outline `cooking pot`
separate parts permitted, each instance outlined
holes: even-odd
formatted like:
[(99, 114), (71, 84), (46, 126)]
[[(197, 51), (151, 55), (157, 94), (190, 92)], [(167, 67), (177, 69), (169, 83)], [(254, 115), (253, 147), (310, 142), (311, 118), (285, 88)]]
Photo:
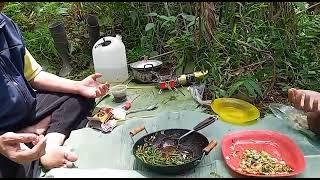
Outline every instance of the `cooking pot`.
[(163, 63), (161, 61), (155, 60), (141, 60), (143, 61), (138, 61), (130, 64), (129, 66), (131, 67), (134, 78), (136, 80), (139, 82), (144, 83), (151, 83), (155, 81), (158, 77), (157, 78), (157, 73), (160, 69), (161, 68)]
[[(185, 172), (194, 168), (201, 162), (205, 155), (208, 155), (213, 148), (216, 147), (217, 143), (214, 139), (209, 143), (208, 139), (203, 135), (197, 131), (206, 127), (217, 120), (217, 117), (211, 116), (203, 121), (193, 128), (192, 132), (190, 133), (191, 130), (185, 129), (166, 129), (147, 134), (134, 143), (133, 147), (133, 153), (138, 163), (140, 163), (150, 170), (162, 174), (180, 174)], [(137, 154), (142, 152), (138, 152), (139, 148), (144, 147), (146, 143), (155, 148), (159, 150), (164, 157), (163, 153), (168, 153), (168, 148), (172, 150), (172, 146), (174, 150), (178, 150), (173, 153), (176, 155), (176, 153), (189, 157), (188, 160), (181, 162), (178, 164), (165, 164), (167, 165), (151, 163), (149, 161), (145, 161), (145, 158), (139, 158)], [(148, 133), (146, 130), (144, 124), (138, 127), (133, 129), (129, 134), (134, 142), (133, 136), (144, 130)], [(189, 132), (190, 134), (182, 138), (179, 143), (179, 138)], [(171, 154), (168, 158), (172, 158)]]

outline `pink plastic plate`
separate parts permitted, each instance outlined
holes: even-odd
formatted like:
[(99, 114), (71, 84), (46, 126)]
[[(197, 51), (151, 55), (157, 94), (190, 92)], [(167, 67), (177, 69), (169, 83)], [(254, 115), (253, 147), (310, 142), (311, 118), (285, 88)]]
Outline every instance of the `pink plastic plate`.
[[(274, 177), (295, 176), (303, 172), (306, 166), (305, 160), (303, 154), (297, 145), (288, 137), (284, 135), (277, 132), (266, 130), (246, 130), (243, 131), (232, 133), (225, 135), (222, 141), (221, 147), (222, 149), (222, 154), (227, 165), (234, 171), (238, 173), (246, 176), (269, 177)], [(243, 172), (238, 169), (240, 165), (241, 156), (243, 155), (244, 150), (252, 148), (258, 151), (264, 150), (271, 155), (271, 156), (284, 161), (294, 170), (293, 172), (288, 174), (270, 175), (265, 175), (251, 174)]]

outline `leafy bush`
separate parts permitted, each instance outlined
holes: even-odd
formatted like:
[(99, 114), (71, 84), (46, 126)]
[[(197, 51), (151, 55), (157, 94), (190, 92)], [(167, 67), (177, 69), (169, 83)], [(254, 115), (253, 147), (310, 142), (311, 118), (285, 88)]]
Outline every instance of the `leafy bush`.
[(98, 16), (102, 34), (107, 36), (121, 34), (127, 49), (128, 63), (140, 60), (145, 56), (152, 56), (169, 52), (173, 53), (158, 58), (164, 61), (174, 63), (183, 70), (199, 70), (207, 69), (209, 73), (204, 80), (215, 97), (232, 96), (242, 93), (257, 100), (266, 100), (276, 92), (284, 97), (288, 88), (297, 87), (315, 90), (319, 90), (320, 69), (319, 60), (320, 14), (310, 14), (308, 8), (309, 4), (304, 2), (289, 3), (285, 2), (203, 2), (199, 3), (185, 2), (172, 2), (168, 3), (156, 2), (127, 2), (123, 3), (117, 2), (84, 2), (65, 3), (55, 2), (44, 2), (24, 3), (15, 2), (6, 4), (5, 11), (22, 29), (28, 47), (38, 61), (50, 71), (56, 73), (60, 68), (61, 64), (48, 29), (48, 24), (56, 19), (61, 19), (65, 22), (73, 58), (72, 65), (74, 69), (69, 78), (79, 79), (94, 71), (90, 65), (91, 60), (91, 53), (88, 43), (88, 38), (85, 19), (88, 14), (94, 14)]

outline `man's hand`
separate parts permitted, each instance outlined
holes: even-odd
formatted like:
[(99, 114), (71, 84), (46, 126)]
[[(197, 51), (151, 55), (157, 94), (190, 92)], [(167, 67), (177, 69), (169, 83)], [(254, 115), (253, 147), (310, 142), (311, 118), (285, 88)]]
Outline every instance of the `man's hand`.
[(102, 77), (102, 74), (98, 73), (96, 73), (91, 75), (79, 82), (78, 93), (83, 96), (89, 98), (95, 98), (100, 97), (104, 95), (108, 92), (109, 88), (109, 84), (102, 84), (97, 81), (97, 77), (98, 78)]
[[(38, 159), (45, 154), (45, 145), (46, 147), (45, 139), (43, 135), (38, 136), (34, 134), (30, 133), (18, 133), (8, 132), (0, 136), (0, 153), (2, 154), (11, 160), (17, 163), (21, 164), (33, 161)], [(31, 149), (27, 147), (24, 143), (31, 143), (35, 146)]]
[(81, 81), (76, 81), (60, 77), (50, 73), (44, 72), (46, 71), (41, 71), (34, 79), (30, 81), (30, 83), (34, 89), (52, 92), (57, 92), (74, 94), (78, 94), (83, 96), (87, 98), (96, 98), (102, 96), (107, 92), (109, 88), (109, 84), (102, 84), (97, 81), (97, 78), (101, 78), (102, 74), (98, 73), (93, 74), (89, 76)]
[(295, 108), (302, 110), (306, 112), (307, 112), (307, 118), (309, 129), (315, 133), (319, 135), (320, 135), (320, 110), (319, 106), (320, 98), (320, 93), (314, 91), (306, 90), (298, 90), (293, 88), (288, 90), (288, 98), (289, 100)]
[(319, 111), (317, 112), (309, 112), (307, 113), (308, 123), (309, 129), (315, 133), (315, 134), (320, 135), (320, 113)]
[(307, 90), (303, 90), (297, 89), (291, 88), (293, 89), (289, 89), (288, 94), (288, 98), (289, 100), (295, 108), (302, 110), (306, 112), (313, 112), (320, 111), (319, 105), (320, 99), (320, 93), (313, 91)]

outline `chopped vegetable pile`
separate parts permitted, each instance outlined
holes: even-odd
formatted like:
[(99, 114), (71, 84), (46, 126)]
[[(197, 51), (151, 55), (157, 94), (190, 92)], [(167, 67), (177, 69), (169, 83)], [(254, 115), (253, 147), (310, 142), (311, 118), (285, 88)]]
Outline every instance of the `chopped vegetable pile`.
[(169, 150), (159, 149), (148, 143), (146, 143), (142, 146), (138, 146), (138, 148), (136, 151), (136, 156), (143, 161), (148, 164), (155, 165), (167, 166), (174, 165), (180, 165), (185, 163), (191, 160), (192, 156), (186, 153), (182, 153), (180, 152), (175, 148), (173, 148)]
[(286, 164), (285, 162), (272, 157), (270, 154), (264, 151), (259, 152), (253, 149), (247, 149), (243, 154), (243, 156), (240, 163), (240, 170), (244, 172), (252, 174), (269, 175), (290, 174), (288, 173), (293, 172), (293, 169), (287, 165)]

